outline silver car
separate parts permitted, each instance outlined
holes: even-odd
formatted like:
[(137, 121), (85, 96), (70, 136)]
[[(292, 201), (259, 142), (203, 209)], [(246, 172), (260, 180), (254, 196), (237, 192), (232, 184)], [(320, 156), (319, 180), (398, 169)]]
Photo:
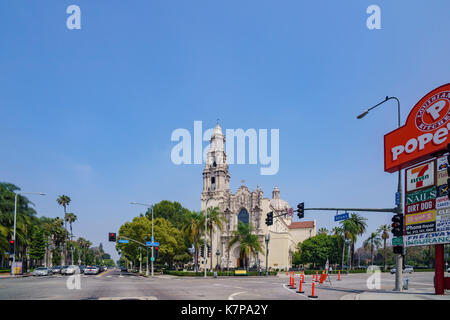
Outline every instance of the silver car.
[[(408, 265), (405, 265), (404, 269), (403, 267), (403, 273), (407, 273), (412, 274), (414, 271), (413, 267)], [(391, 269), (390, 272), (392, 274), (396, 273), (396, 267), (395, 267)]]
[(65, 275), (69, 275), (78, 274), (80, 273), (80, 270), (78, 266), (74, 265), (72, 265), (68, 266), (68, 267), (63, 270), (65, 270), (64, 273)]
[(55, 266), (52, 268), (52, 272), (53, 274), (57, 274), (59, 273), (60, 275), (62, 268), (62, 266)]
[(49, 268), (43, 267), (37, 267), (33, 272), (33, 276), (47, 276), (51, 274), (51, 272)]

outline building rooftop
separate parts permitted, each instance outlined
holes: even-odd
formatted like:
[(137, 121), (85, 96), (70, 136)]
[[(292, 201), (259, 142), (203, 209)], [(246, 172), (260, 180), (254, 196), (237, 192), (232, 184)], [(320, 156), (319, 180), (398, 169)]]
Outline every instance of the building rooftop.
[(305, 221), (303, 222), (292, 222), (289, 226), (288, 225), (289, 229), (293, 229), (310, 228), (314, 228), (314, 221)]

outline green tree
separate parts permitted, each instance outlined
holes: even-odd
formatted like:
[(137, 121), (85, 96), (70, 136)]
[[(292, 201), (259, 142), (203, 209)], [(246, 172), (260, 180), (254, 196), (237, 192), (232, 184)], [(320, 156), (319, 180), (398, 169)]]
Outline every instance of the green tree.
[(245, 224), (239, 221), (237, 229), (233, 231), (231, 238), (228, 244), (228, 251), (234, 244), (238, 243), (240, 251), (241, 257), (243, 257), (244, 263), (244, 268), (248, 269), (249, 265), (248, 262), (251, 254), (256, 255), (258, 252), (264, 255), (263, 248), (261, 244), (258, 239), (257, 235), (253, 234), (253, 228), (251, 223)]
[[(210, 237), (209, 242), (211, 247), (211, 251), (212, 255), (215, 252), (213, 248), (213, 231), (215, 227), (221, 231), (222, 231), (223, 227), (226, 222), (226, 218), (224, 217), (224, 213), (220, 211), (219, 207), (209, 207), (207, 210), (207, 225)], [(212, 256), (210, 259), (210, 270), (214, 269), (213, 268), (212, 265), (213, 261)], [(204, 220), (204, 216), (203, 217), (203, 222)], [(202, 212), (203, 214), (204, 215), (204, 212)]]
[(148, 209), (145, 215), (151, 220), (152, 214), (153, 209), (153, 218), (163, 218), (171, 222), (173, 226), (179, 229), (182, 229), (186, 222), (189, 216), (190, 211), (182, 206), (179, 202), (173, 202), (164, 200), (154, 205)]
[(202, 219), (202, 214), (197, 212), (191, 212), (186, 220), (184, 225), (182, 229), (189, 245), (193, 244), (194, 250), (194, 269), (197, 273), (198, 269), (198, 260), (200, 240), (202, 235), (202, 231), (204, 230), (204, 219)]
[(370, 247), (371, 259), (371, 264), (373, 265), (374, 256), (373, 255), (375, 246), (377, 247), (381, 246), (381, 240), (380, 236), (378, 232), (372, 232), (368, 238), (364, 241), (364, 247)]
[(328, 257), (330, 263), (338, 263), (339, 254), (336, 249), (338, 242), (338, 236), (331, 236), (324, 233), (321, 233), (302, 242), (300, 246), (300, 263), (305, 264), (311, 263), (315, 266), (324, 266)]
[(35, 226), (34, 228), (31, 245), (30, 250), (30, 258), (39, 261), (43, 259), (44, 259), (46, 251), (46, 241), (44, 235), (44, 231), (39, 228)]
[(384, 270), (388, 269), (387, 268), (387, 253), (386, 249), (387, 239), (389, 239), (389, 233), (391, 229), (391, 227), (390, 226), (385, 224), (380, 226), (377, 231), (380, 233), (381, 233), (381, 238), (383, 239), (384, 245)]

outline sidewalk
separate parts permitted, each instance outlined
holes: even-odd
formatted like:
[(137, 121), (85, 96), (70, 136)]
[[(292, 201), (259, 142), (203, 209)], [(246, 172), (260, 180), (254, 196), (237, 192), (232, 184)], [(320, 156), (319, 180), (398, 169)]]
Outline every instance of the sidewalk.
[(348, 294), (342, 297), (341, 296), (341, 300), (450, 300), (450, 292), (448, 289), (445, 295), (435, 295), (434, 292), (434, 288), (432, 289), (418, 289), (406, 290), (402, 292), (398, 292), (391, 290), (380, 290), (366, 291), (362, 293), (354, 293)]
[[(13, 278), (13, 276), (9, 273), (1, 273), (0, 275), (0, 279), (7, 278)], [(30, 273), (26, 273), (18, 275), (15, 275), (16, 278), (23, 277), (27, 277), (32, 276), (32, 275), (31, 271)]]

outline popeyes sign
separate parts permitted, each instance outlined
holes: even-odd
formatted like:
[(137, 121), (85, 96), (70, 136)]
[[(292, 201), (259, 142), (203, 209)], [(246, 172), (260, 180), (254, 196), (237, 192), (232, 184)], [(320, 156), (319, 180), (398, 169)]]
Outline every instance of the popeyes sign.
[(428, 159), (434, 153), (445, 148), (450, 141), (448, 137), (450, 130), (450, 83), (449, 83), (435, 89), (424, 96), (413, 108), (409, 114), (405, 125), (389, 133), (384, 136), (385, 162), (385, 171), (390, 172), (394, 172), (417, 163)]

